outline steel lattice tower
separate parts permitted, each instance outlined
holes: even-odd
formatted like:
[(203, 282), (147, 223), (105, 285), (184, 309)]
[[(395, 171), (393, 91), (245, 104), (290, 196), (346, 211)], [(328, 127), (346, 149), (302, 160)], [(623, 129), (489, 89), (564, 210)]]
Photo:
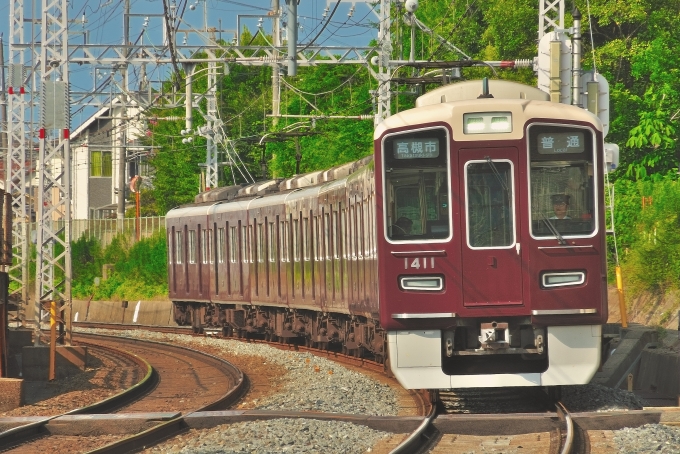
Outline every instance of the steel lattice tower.
[(17, 301), (18, 305), (18, 317), (22, 325), (25, 320), (24, 306), (28, 303), (28, 267), (29, 253), (28, 232), (30, 207), (27, 212), (27, 195), (26, 160), (32, 151), (32, 136), (31, 131), (32, 119), (26, 117), (32, 89), (26, 90), (26, 53), (31, 51), (24, 44), (24, 7), (23, 0), (12, 0), (10, 6), (9, 74), (7, 95), (8, 109), (7, 128), (8, 148), (5, 158), (5, 191), (12, 195), (12, 225), (13, 261), (8, 270), (11, 284), (10, 291), (16, 296), (21, 295), (21, 301)]
[(44, 301), (60, 301), (66, 305), (65, 319), (70, 326), (71, 286), (71, 257), (70, 245), (71, 225), (70, 158), (69, 129), (70, 125), (69, 104), (68, 37), (67, 0), (42, 0), (42, 15), (40, 64), (41, 86), (39, 149), (37, 227), (36, 300), (36, 329), (39, 329), (40, 315), (40, 303)]

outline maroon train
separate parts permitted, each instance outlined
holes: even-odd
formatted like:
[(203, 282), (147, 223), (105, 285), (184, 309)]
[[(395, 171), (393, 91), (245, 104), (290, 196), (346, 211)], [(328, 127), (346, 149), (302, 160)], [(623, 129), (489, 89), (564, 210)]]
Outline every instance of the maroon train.
[(602, 125), (598, 118), (581, 108), (548, 102), (548, 95), (537, 89), (507, 81), (491, 81), (483, 98), (481, 80), (448, 85), (418, 98), (416, 108), (389, 117), (375, 129), (375, 156), (329, 170), (241, 187), (220, 188), (197, 196), (196, 203), (169, 211), (167, 218), (170, 294), (177, 323), (201, 330), (218, 330), (227, 335), (253, 335), (291, 340), (373, 357), (384, 362), (406, 388), (435, 389), (474, 387), (547, 386), (588, 383), (600, 364), (601, 326), (607, 319)]

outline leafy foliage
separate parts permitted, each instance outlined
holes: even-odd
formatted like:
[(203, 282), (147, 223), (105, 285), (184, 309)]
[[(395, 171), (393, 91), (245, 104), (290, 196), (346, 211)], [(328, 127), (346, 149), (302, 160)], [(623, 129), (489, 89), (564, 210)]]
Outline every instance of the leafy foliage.
[[(73, 295), (77, 298), (92, 298), (96, 300), (123, 299), (147, 299), (167, 294), (167, 247), (164, 230), (151, 237), (143, 239), (131, 246), (128, 245), (122, 236), (117, 236), (103, 251), (98, 240), (82, 238), (72, 243), (73, 257)], [(102, 277), (102, 266), (107, 263), (114, 265), (112, 275), (106, 280), (100, 280), (99, 285), (95, 285), (95, 278)]]
[(628, 182), (618, 181), (617, 187), (616, 222), (622, 222), (617, 231), (626, 232), (618, 237), (624, 254), (622, 267), (629, 291), (634, 294), (647, 290), (659, 290), (680, 289), (680, 184), (675, 175), (670, 174), (653, 183), (648, 181)]

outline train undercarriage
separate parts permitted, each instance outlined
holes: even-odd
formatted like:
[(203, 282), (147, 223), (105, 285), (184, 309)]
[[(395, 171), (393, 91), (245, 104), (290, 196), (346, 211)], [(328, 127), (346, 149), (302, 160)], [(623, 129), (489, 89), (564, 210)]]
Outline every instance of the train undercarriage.
[(174, 321), (181, 326), (192, 326), (195, 333), (213, 333), (229, 337), (248, 337), (275, 340), (286, 343), (295, 343), (327, 350), (337, 351), (358, 357), (370, 357), (383, 364), (386, 360), (386, 334), (380, 327), (378, 321), (354, 315), (265, 306), (228, 304), (181, 302), (173, 302)]

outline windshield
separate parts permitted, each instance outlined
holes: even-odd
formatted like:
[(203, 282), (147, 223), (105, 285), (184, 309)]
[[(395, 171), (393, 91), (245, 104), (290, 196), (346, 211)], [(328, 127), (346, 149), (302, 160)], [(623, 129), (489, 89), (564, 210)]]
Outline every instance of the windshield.
[(448, 154), (447, 135), (445, 129), (438, 128), (405, 133), (388, 137), (383, 142), (383, 152), (386, 214), (385, 219), (387, 239), (399, 241), (421, 241), (425, 239), (442, 239), (449, 238), (451, 230), (450, 225)]
[(467, 237), (468, 245), (473, 248), (486, 248), (509, 247), (514, 244), (513, 190), (514, 184), (512, 176), (512, 162), (504, 160), (494, 160), (488, 159), (484, 161), (472, 161), (467, 163), (465, 168), (466, 188), (467, 226)]
[(532, 232), (533, 237), (546, 237), (555, 238), (561, 243), (561, 236), (589, 236), (594, 232), (596, 219), (593, 135), (591, 131), (582, 128), (555, 126), (531, 126), (529, 134), (530, 171)]

